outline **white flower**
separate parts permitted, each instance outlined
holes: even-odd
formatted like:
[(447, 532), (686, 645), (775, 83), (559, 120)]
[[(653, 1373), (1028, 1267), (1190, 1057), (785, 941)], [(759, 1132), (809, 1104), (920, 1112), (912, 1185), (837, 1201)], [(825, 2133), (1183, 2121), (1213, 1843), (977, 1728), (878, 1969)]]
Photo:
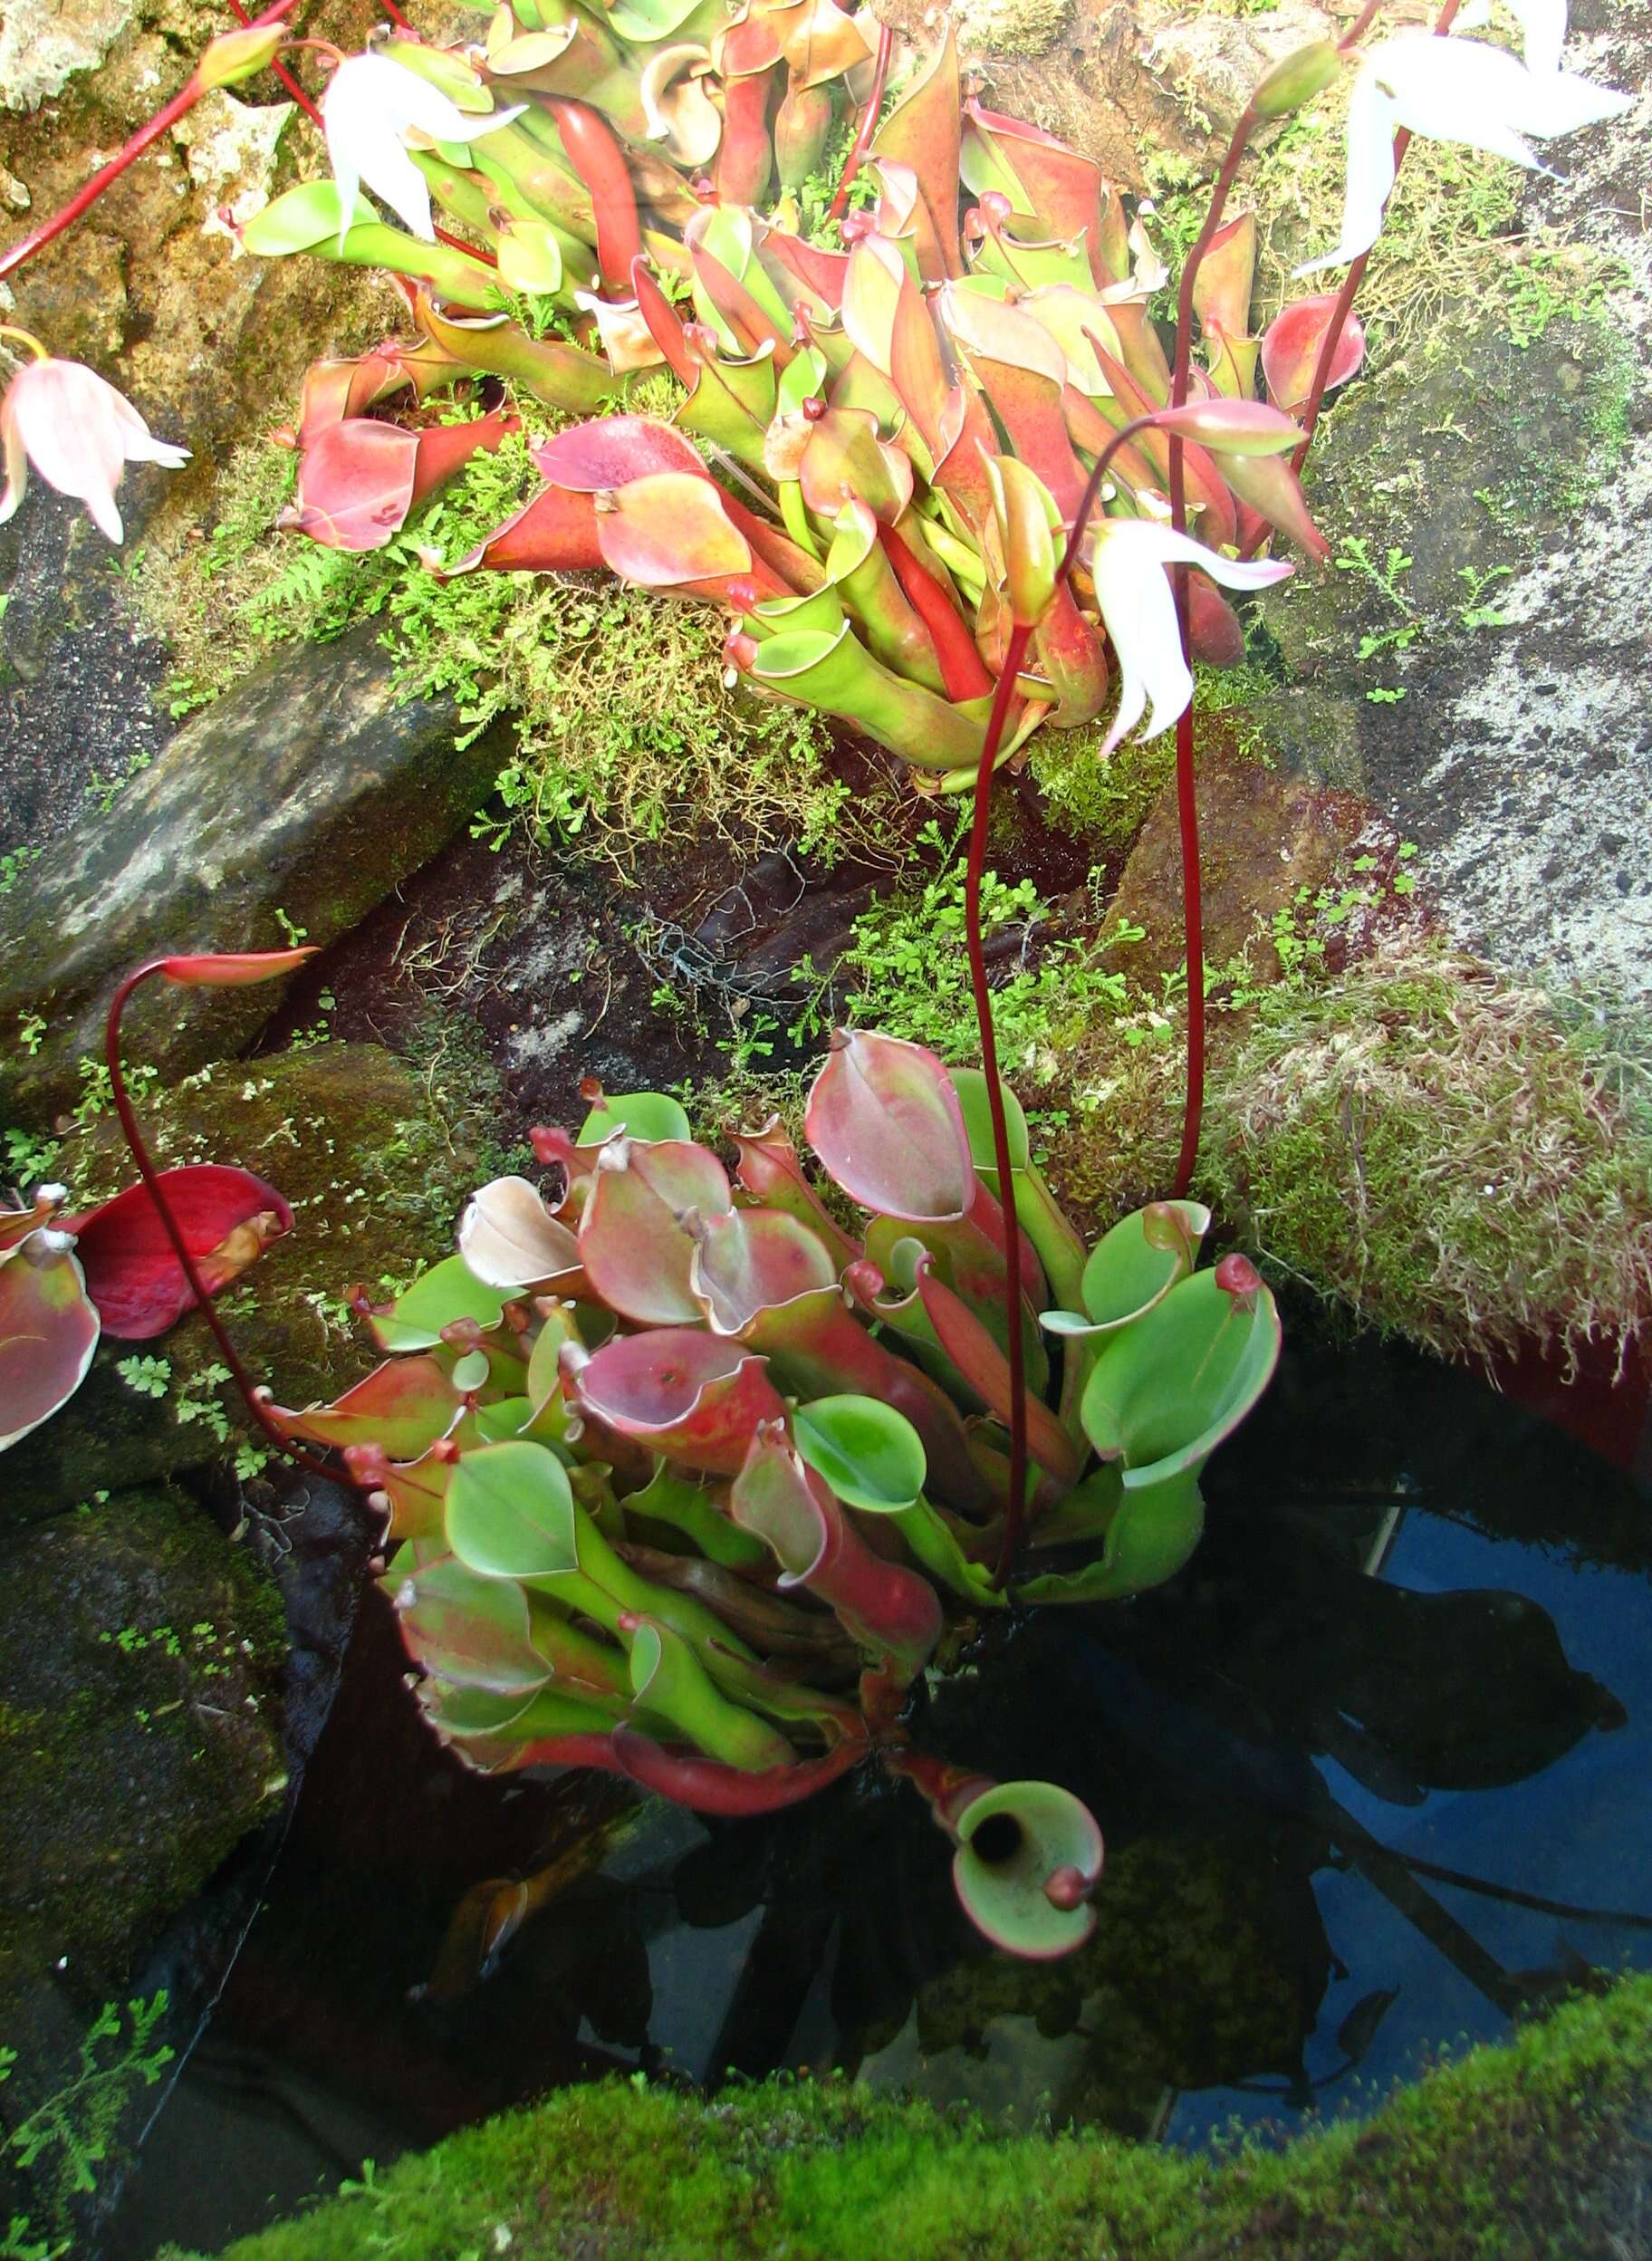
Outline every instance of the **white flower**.
[(354, 214), (359, 188), (364, 184), (399, 216), (410, 232), (427, 242), (436, 240), (427, 183), (407, 153), (403, 136), (415, 131), (425, 143), (466, 143), (500, 129), (522, 114), (522, 105), (481, 115), (466, 112), (434, 86), (389, 58), (369, 53), (346, 58), (335, 71), (322, 102), (326, 144), (341, 202), (341, 244)]
[(73, 361), (43, 356), (23, 367), (0, 399), (0, 445), (5, 476), (0, 494), (0, 524), (10, 519), (24, 497), (29, 463), (58, 492), (83, 502), (101, 532), (116, 545), (123, 540), (123, 524), (114, 496), (128, 461), (151, 461), (174, 469), (189, 460), (187, 449), (154, 438), (140, 414), (120, 392), (90, 369)]
[(1099, 609), (1118, 658), (1121, 684), (1119, 707), (1098, 758), (1104, 759), (1146, 713), (1145, 736), (1153, 736), (1172, 726), (1190, 703), (1195, 686), (1182, 650), (1171, 584), (1165, 568), (1180, 563), (1196, 567), (1230, 589), (1253, 590), (1277, 582), (1294, 570), (1287, 561), (1266, 560), (1244, 564), (1218, 555), (1189, 537), (1145, 519), (1103, 520), (1087, 546)]
[[(1349, 107), (1346, 201), (1340, 241), (1332, 252), (1295, 270), (1299, 275), (1353, 260), (1369, 251), (1377, 239), (1396, 174), (1391, 144), (1397, 130), (1488, 151), (1534, 170), (1548, 171), (1526, 140), (1560, 136), (1622, 113), (1633, 99), (1552, 67), (1528, 69), (1510, 53), (1481, 43), (1417, 32), (1401, 34), (1371, 51), (1360, 67)], [(1557, 26), (1551, 0), (1524, 0), (1520, 11), (1530, 47), (1544, 59), (1558, 54), (1564, 14)]]

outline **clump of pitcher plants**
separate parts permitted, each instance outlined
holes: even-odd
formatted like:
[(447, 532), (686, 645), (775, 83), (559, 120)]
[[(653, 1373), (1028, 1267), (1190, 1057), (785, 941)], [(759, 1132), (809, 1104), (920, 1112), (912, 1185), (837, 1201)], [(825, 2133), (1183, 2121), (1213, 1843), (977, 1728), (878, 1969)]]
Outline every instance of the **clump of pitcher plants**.
[[(384, 1571), (429, 1723), (471, 1765), (495, 1772), (558, 1762), (604, 1767), (706, 1813), (755, 1814), (800, 1800), (875, 1754), (915, 1781), (952, 1837), (963, 1904), (988, 1935), (1021, 1953), (1058, 1954), (1087, 1937), (1102, 1848), (1093, 1822), (1068, 1794), (1045, 1784), (993, 1785), (911, 1747), (902, 1708), (949, 1624), (1008, 1604), (1123, 1598), (1173, 1575), (1201, 1536), (1200, 1468), (1266, 1386), (1280, 1344), (1274, 1301), (1244, 1257), (1195, 1269), (1209, 1214), (1193, 1202), (1156, 1202), (1085, 1248), (1040, 1179), (1012, 1100), (1014, 1166), (1007, 1190), (991, 1169), (984, 1080), (908, 1043), (859, 1031), (839, 1035), (811, 1091), (805, 1126), (820, 1179), (775, 1121), (735, 1135), (732, 1174), (662, 1094), (599, 1100), (581, 1129), (533, 1134), (551, 1191), (513, 1176), (481, 1188), (462, 1214), (456, 1253), (385, 1306), (355, 1300), (385, 1361), (331, 1404), (267, 1414), (293, 1440), (336, 1448), (386, 1523)], [(1008, 1312), (1020, 1331), (1026, 1434), (1025, 1547), (1000, 1568), (1010, 1523)], [(1006, 1198), (1023, 1227), (1016, 1274), (1007, 1270)]]

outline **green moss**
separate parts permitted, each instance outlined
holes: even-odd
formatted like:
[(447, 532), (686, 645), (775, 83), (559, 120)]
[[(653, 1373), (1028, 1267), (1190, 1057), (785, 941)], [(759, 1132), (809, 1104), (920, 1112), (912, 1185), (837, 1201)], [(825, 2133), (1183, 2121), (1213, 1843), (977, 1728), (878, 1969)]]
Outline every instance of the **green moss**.
[[(965, 943), (965, 875), (959, 859), (967, 831), (963, 820), (948, 834), (932, 819), (917, 843), (941, 861), (927, 880), (875, 900), (855, 920), (850, 942), (792, 1028), (794, 1037), (818, 1035), (847, 1006), (853, 1021), (928, 1046), (948, 1061), (975, 1057), (978, 1044)], [(1000, 1051), (1011, 1073), (1038, 1073), (1037, 1061), (1086, 1020), (1128, 1011), (1130, 996), (1125, 977), (1103, 966), (1095, 943), (1061, 936), (1059, 917), (1028, 878), (1009, 881), (992, 870), (984, 875), (982, 910)]]
[(123, 1981), (129, 1957), (156, 1922), (187, 1899), (285, 1786), (276, 1688), (287, 1645), (279, 1594), (245, 1551), (230, 1545), (201, 1510), (160, 1491), (124, 1493), (8, 1542), (0, 1570), (0, 1625), (10, 1696), (0, 1723), (0, 2012), (7, 2005), (10, 1950), (24, 1964), (67, 1954), (75, 1985), (105, 1987)]
[[(1175, 772), (1175, 736), (1167, 731), (1148, 740), (1135, 733), (1103, 760), (1098, 756), (1107, 728), (1106, 719), (1071, 730), (1041, 729), (1031, 742), (1027, 767), (1043, 795), (1052, 823), (1104, 851), (1128, 849)], [(1253, 659), (1230, 670), (1195, 667), (1195, 713), (1221, 713), (1234, 750), (1272, 766), (1272, 747), (1255, 711), (1277, 688), (1261, 662)]]
[(1069, 22), (1072, 13), (1071, 0), (960, 0), (952, 15), (959, 40), (965, 49), (980, 49), (993, 54), (1026, 58), (1042, 54), (1052, 45)]
[(454, 2137), (299, 2219), (235, 2245), (232, 2261), (342, 2261), (389, 2248), (407, 2261), (451, 2261), (464, 2253), (509, 2252), (516, 2261), (553, 2261), (574, 2252), (611, 2261), (725, 2261), (765, 2255), (815, 2261), (876, 2253), (892, 2261), (1607, 2261), (1640, 2176), (1638, 2139), (1652, 2067), (1652, 1981), (1636, 1977), (1602, 1998), (1574, 2002), (1501, 2048), (1481, 2048), (1391, 2098), (1367, 2124), (1339, 2123), (1276, 2150), (1247, 2146), (1224, 2163), (1098, 2136), (1009, 2136), (971, 2116), (875, 2096), (851, 2084), (769, 2083), (707, 2103), (622, 2082), (571, 2092)]
[(1570, 1352), (1587, 1340), (1622, 1342), (1652, 1318), (1652, 1141), (1614, 1095), (1605, 1063), (1592, 1063), (1570, 1038), (1541, 992), (1517, 987), (1443, 946), (1402, 935), (1332, 981), (1266, 990), (1211, 1091), (1204, 1161), (1205, 1188), (1279, 1262), (1377, 1323), (1444, 1352), (1512, 1348), (1522, 1338), (1555, 1342)]
[[(872, 837), (876, 807), (851, 807), (849, 790), (829, 769), (830, 739), (818, 717), (725, 683), (719, 615), (599, 578), (482, 572), (445, 581), (432, 566), (457, 559), (510, 516), (538, 485), (527, 452), (532, 431), (477, 457), (382, 550), (351, 555), (274, 532), (274, 519), (291, 494), (295, 457), (266, 443), (238, 449), (220, 482), (216, 523), (206, 539), (174, 556), (147, 555), (134, 580), (136, 601), (147, 625), (170, 640), (178, 667), (171, 700), (178, 713), (213, 699), (280, 642), (332, 639), (360, 620), (378, 619), (398, 662), (398, 691), (408, 699), (447, 692), (458, 701), (464, 746), (502, 715), (514, 717), (518, 748), (498, 780), (509, 816), (542, 838), (582, 837), (626, 871), (640, 844), (710, 831), (751, 853), (783, 841), (829, 861), (850, 842)], [(524, 418), (543, 428), (545, 412), (528, 402)]]

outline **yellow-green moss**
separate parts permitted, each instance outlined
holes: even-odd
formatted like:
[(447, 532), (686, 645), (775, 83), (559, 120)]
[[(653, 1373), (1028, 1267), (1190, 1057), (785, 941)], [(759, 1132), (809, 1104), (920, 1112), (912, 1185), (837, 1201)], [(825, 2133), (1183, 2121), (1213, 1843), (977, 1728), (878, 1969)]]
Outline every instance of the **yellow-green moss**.
[(1652, 1323), (1652, 1140), (1612, 1092), (1609, 1070), (1583, 1056), (1541, 992), (1514, 985), (1447, 948), (1407, 934), (1321, 986), (1265, 991), (1212, 1091), (1205, 1151), (1205, 1184), (1261, 1247), (1371, 1321), (1444, 1352), (1513, 1347), (1522, 1338), (1554, 1341), (1570, 1352), (1590, 1339), (1618, 1343)]
[(1224, 2164), (1101, 2136), (1009, 2136), (975, 2118), (885, 2098), (847, 2083), (770, 2083), (706, 2103), (636, 2082), (575, 2090), (458, 2135), (303, 2218), (235, 2245), (227, 2261), (347, 2261), (384, 2250), (413, 2261), (503, 2252), (518, 2261), (562, 2261), (573, 2253), (614, 2261), (844, 2260), (875, 2253), (888, 2261), (1608, 2261), (1641, 2186), (1641, 2137), (1652, 2060), (1652, 1980), (1634, 1978), (1603, 1998), (1574, 2002), (1501, 2048), (1481, 2048), (1393, 2096), (1369, 2123), (1339, 2123), (1276, 2150), (1249, 2146)]
[(1052, 46), (1072, 15), (1071, 0), (958, 0), (952, 12), (954, 26), (964, 48), (982, 50), (992, 54), (1024, 58), (1041, 55)]
[(139, 560), (132, 588), (144, 623), (169, 640), (177, 666), (171, 701), (178, 713), (218, 697), (283, 641), (331, 639), (361, 619), (380, 618), (408, 698), (447, 693), (457, 702), (461, 744), (504, 714), (513, 716), (519, 743), (499, 782), (509, 813), (543, 838), (581, 837), (625, 871), (642, 844), (710, 831), (751, 853), (784, 842), (827, 861), (878, 828), (877, 807), (856, 804), (828, 765), (829, 738), (818, 717), (725, 683), (721, 620), (712, 611), (594, 577), (483, 572), (444, 581), (431, 563), (455, 560), (507, 518), (536, 488), (524, 435), (473, 461), (382, 550), (351, 555), (274, 531), (293, 485), (294, 456), (265, 442), (237, 449), (219, 483), (215, 524), (204, 541)]

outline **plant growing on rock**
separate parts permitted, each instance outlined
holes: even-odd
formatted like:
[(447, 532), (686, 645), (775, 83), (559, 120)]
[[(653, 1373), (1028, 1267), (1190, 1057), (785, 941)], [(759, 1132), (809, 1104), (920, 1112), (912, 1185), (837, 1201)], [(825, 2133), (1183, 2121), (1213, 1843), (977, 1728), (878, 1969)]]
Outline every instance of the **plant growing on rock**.
[[(802, 1799), (873, 1754), (913, 1779), (956, 1843), (959, 1895), (987, 1934), (1025, 1954), (1060, 1953), (1086, 1937), (1101, 1842), (1088, 1814), (1050, 1785), (993, 1785), (912, 1748), (901, 1708), (955, 1616), (1024, 1602), (1076, 1602), (1139, 1592), (1185, 1563), (1203, 1528), (1198, 1470), (1267, 1384), (1280, 1342), (1273, 1299), (1244, 1257), (1194, 1269), (1209, 1214), (1193, 1203), (1155, 1203), (1086, 1249), (1038, 1178), (1017, 1110), (1007, 1202), (991, 1166), (984, 1080), (894, 1038), (840, 1033), (812, 1088), (805, 1121), (823, 1185), (774, 1122), (739, 1135), (733, 1178), (665, 1096), (600, 1100), (579, 1133), (536, 1131), (535, 1154), (557, 1179), (550, 1199), (519, 1176), (484, 1186), (463, 1214), (456, 1253), (384, 1307), (355, 1300), (386, 1361), (332, 1404), (267, 1415), (290, 1439), (336, 1448), (387, 1522), (385, 1572), (430, 1724), (472, 1764), (495, 1772), (552, 1762), (601, 1766), (706, 1812), (757, 1814)], [(1010, 1326), (1025, 1361), (1027, 1560), (1013, 1554)], [(1007, 1248), (1012, 1209), (1024, 1233), (1018, 1259)]]
[(245, 1169), (211, 1162), (158, 1171), (146, 1151), (127, 1095), (119, 1056), (120, 1015), (133, 987), (151, 975), (183, 986), (240, 984), (287, 971), (311, 954), (302, 950), (242, 957), (178, 956), (157, 961), (126, 978), (110, 1004), (106, 1056), (114, 1102), (139, 1170), (139, 1181), (89, 1212), (62, 1215), (70, 1195), (62, 1185), (41, 1184), (28, 1207), (0, 1207), (0, 1451), (14, 1444), (57, 1411), (79, 1390), (102, 1334), (133, 1342), (153, 1340), (198, 1304), (239, 1371), (239, 1365), (211, 1303), (215, 1294), (240, 1276), (273, 1241), (293, 1229), (293, 1211), (278, 1191)]

